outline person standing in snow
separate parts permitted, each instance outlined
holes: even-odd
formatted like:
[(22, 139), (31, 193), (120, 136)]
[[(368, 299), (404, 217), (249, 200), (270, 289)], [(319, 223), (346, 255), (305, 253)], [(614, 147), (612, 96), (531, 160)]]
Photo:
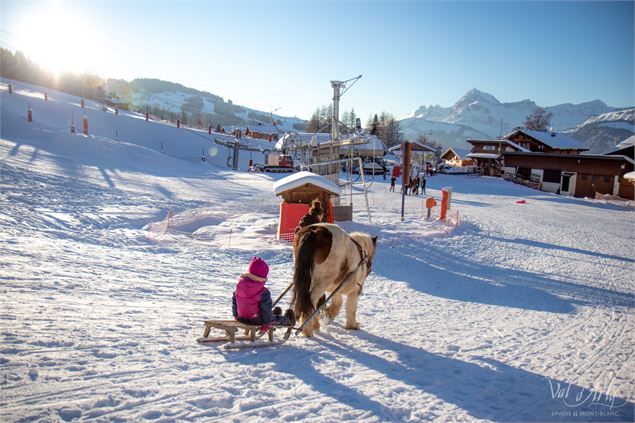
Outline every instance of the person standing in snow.
[(421, 183), (422, 191), (423, 195), (427, 195), (426, 192), (426, 181), (427, 183), (426, 177), (424, 174), (423, 177), (421, 179)]
[(303, 227), (318, 223), (322, 223), (325, 215), (323, 206), (321, 202), (317, 197), (312, 202), (312, 203), (308, 212), (303, 216), (298, 225), (294, 231), (296, 234), (298, 230)]
[(270, 291), (264, 286), (268, 276), (269, 268), (266, 262), (262, 258), (254, 257), (250, 261), (247, 273), (241, 274), (235, 290), (232, 297), (232, 312), (234, 319), (242, 323), (253, 325), (261, 325), (260, 331), (264, 332), (268, 331), (272, 324), (291, 326), (295, 324), (295, 316), (293, 310), (287, 310), (283, 317), (279, 306), (272, 310), (272, 301)]

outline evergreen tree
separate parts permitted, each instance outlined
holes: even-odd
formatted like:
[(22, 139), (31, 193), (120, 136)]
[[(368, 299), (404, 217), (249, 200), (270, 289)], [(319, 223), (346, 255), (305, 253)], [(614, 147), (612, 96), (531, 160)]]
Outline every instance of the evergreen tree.
[(367, 123), (367, 128), (368, 132), (372, 135), (378, 136), (379, 132), (379, 119), (377, 114), (376, 113), (368, 125)]

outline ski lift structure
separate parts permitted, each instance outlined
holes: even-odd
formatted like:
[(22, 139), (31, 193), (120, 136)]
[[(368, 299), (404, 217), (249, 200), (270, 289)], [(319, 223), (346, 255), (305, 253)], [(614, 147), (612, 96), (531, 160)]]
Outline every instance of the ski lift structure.
[[(292, 156), (295, 162), (299, 164), (300, 170), (309, 171), (327, 178), (342, 188), (342, 194), (335, 199), (333, 206), (333, 212), (337, 220), (352, 220), (353, 196), (363, 194), (369, 223), (373, 223), (368, 203), (367, 190), (371, 185), (372, 181), (368, 185), (364, 173), (364, 164), (361, 157), (370, 157), (373, 161), (384, 156), (386, 152), (386, 148), (378, 137), (361, 133), (361, 123), (357, 120), (355, 129), (351, 129), (339, 121), (339, 103), (341, 98), (362, 76), (362, 75), (343, 81), (330, 81), (333, 92), (333, 112), (331, 116), (331, 133), (310, 133), (288, 132), (281, 137), (276, 144), (276, 149)], [(352, 134), (340, 134), (340, 127), (347, 128)], [(359, 170), (359, 175), (352, 175), (355, 168)], [(356, 184), (361, 185), (361, 190), (353, 186)], [(341, 177), (341, 172), (345, 172), (345, 178)]]

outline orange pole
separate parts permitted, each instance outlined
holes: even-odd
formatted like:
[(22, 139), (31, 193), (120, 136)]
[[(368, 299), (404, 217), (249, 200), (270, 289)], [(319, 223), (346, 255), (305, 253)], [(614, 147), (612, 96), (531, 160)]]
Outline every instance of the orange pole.
[(83, 133), (86, 135), (88, 135), (88, 118), (85, 116), (84, 115), (83, 122)]
[(446, 216), (448, 208), (449, 196), (449, 192), (444, 189), (442, 189), (442, 198), (440, 215), (440, 219), (444, 221), (446, 220)]

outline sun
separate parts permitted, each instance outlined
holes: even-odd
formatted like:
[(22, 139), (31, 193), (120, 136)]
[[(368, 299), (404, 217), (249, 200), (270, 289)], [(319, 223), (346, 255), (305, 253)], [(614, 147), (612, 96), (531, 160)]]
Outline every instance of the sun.
[(103, 62), (105, 50), (98, 36), (98, 32), (86, 17), (56, 3), (39, 6), (34, 13), (30, 13), (23, 19), (19, 30), (21, 43), (21, 50), (34, 61), (57, 75), (63, 72), (97, 72)]

